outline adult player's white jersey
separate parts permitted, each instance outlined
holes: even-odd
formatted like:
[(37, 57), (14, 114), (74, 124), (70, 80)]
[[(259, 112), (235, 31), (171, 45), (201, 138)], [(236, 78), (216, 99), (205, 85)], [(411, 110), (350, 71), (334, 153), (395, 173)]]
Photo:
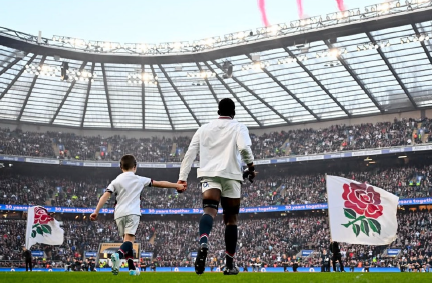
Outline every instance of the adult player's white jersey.
[(200, 127), (194, 135), (188, 149), (181, 166), (180, 171), (179, 180), (187, 180), (192, 164), (199, 150), (200, 154), (200, 165), (197, 171), (197, 177), (221, 177), (236, 180), (243, 181), (242, 173), (241, 160), (248, 164), (254, 161), (254, 159), (251, 148), (251, 141), (247, 127), (236, 120), (229, 117), (221, 116), (220, 118)]
[(152, 180), (148, 178), (136, 175), (134, 172), (124, 172), (118, 176), (115, 180), (113, 180), (107, 188), (106, 191), (115, 194), (116, 202), (114, 214), (114, 219), (116, 219), (128, 215), (141, 215), (140, 202), (140, 195), (144, 187), (151, 187), (152, 183)]

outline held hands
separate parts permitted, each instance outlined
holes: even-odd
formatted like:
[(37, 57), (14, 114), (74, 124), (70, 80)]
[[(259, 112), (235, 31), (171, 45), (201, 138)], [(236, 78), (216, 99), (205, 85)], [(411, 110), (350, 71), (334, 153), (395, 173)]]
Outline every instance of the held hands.
[(178, 193), (184, 193), (182, 192), (186, 191), (187, 187), (187, 181), (178, 180), (177, 183), (178, 184), (177, 189), (176, 187)]
[(90, 216), (90, 220), (92, 221), (96, 221), (98, 216), (98, 213), (92, 213)]

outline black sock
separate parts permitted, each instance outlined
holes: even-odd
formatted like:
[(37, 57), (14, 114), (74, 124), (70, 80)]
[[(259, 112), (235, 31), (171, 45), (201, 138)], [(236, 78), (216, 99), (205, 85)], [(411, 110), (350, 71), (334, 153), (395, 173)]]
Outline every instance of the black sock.
[(208, 238), (210, 233), (212, 229), (213, 222), (213, 218), (211, 215), (207, 214), (203, 214), (200, 220), (199, 226), (200, 240), (199, 239), (200, 244), (209, 242), (208, 241)]
[(119, 259), (121, 259), (126, 258), (130, 252), (132, 257), (133, 246), (132, 242), (128, 241), (125, 242), (122, 243), (124, 244), (122, 244), (117, 252), (119, 255)]
[(129, 258), (128, 260), (128, 264), (129, 270), (136, 270), (136, 268), (134, 262), (132, 258)]
[(233, 267), (233, 259), (235, 254), (237, 241), (237, 225), (227, 225), (225, 230), (225, 234), (226, 254), (226, 264), (227, 268), (232, 269)]

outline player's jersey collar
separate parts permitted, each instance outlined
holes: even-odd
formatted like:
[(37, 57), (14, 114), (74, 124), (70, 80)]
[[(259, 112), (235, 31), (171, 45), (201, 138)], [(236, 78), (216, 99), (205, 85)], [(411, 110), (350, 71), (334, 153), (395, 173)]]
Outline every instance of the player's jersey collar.
[(229, 119), (231, 120), (234, 119), (228, 116), (219, 116), (218, 120), (219, 119)]

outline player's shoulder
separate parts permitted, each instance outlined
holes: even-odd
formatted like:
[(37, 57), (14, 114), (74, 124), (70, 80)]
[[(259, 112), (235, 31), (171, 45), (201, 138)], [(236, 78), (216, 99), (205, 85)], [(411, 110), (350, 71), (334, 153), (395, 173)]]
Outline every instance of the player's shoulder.
[(145, 176), (137, 175), (136, 176), (140, 183), (141, 182), (144, 186), (149, 185), (151, 185), (153, 181), (154, 180), (150, 178)]
[(238, 130), (244, 131), (248, 131), (248, 129), (246, 125), (242, 123), (235, 119), (232, 120), (232, 125)]
[(147, 180), (152, 178), (150, 178), (145, 176), (139, 175), (135, 175), (137, 179), (138, 178), (143, 180)]

